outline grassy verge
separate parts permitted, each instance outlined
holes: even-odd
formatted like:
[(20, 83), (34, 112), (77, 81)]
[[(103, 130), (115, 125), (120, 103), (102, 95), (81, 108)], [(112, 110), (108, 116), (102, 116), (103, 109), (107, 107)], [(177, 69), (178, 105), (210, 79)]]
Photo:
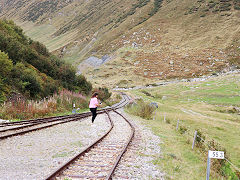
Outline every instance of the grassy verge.
[[(202, 163), (202, 159), (201, 155), (191, 150), (191, 145), (188, 144), (185, 136), (179, 136), (179, 133), (175, 131), (171, 124), (164, 123), (163, 121), (158, 118), (155, 120), (146, 120), (138, 118), (142, 121), (142, 123), (152, 128), (153, 132), (160, 137), (163, 142), (160, 146), (162, 153), (162, 158), (157, 158), (152, 162), (155, 164), (162, 170), (166, 173), (165, 179), (197, 179), (196, 177), (202, 177), (205, 172), (205, 164)], [(204, 177), (199, 179), (206, 179)]]
[[(77, 113), (89, 112), (88, 104), (90, 97), (86, 97), (81, 95), (80, 93), (76, 93), (64, 90), (55, 94), (51, 97), (46, 98), (40, 101), (30, 101), (22, 99), (13, 100), (5, 103), (1, 104), (0, 113), (0, 118), (4, 119), (8, 119), (13, 122), (15, 121), (19, 121), (27, 119), (31, 119), (47, 117), (56, 116), (68, 115), (73, 114), (73, 104), (75, 104), (76, 112)], [(99, 93), (99, 98), (103, 103), (101, 107), (111, 106), (119, 102), (123, 98), (117, 93), (110, 93), (107, 88), (100, 88), (94, 90)]]
[(88, 108), (88, 100), (83, 96), (79, 93), (76, 93), (65, 90), (62, 91), (53, 95), (52, 97), (46, 98), (40, 101), (30, 101), (23, 99), (18, 99), (7, 102), (1, 105), (0, 114), (0, 118), (7, 119), (14, 119), (14, 121), (18, 120), (31, 119), (51, 116), (62, 115), (71, 114), (73, 107), (74, 103), (79, 110), (80, 113)]
[[(131, 93), (147, 102), (157, 102), (159, 106), (156, 116), (155, 121), (151, 120), (145, 122), (153, 129), (153, 130), (157, 135), (161, 137), (164, 143), (161, 146), (164, 154), (163, 159), (156, 159), (156, 163), (164, 167), (169, 179), (205, 179), (206, 163), (206, 153), (200, 148), (198, 148), (193, 151), (191, 149), (191, 145), (195, 129), (199, 129), (205, 137), (206, 141), (210, 141), (214, 140), (215, 143), (226, 149), (229, 159), (240, 169), (240, 135), (239, 131), (240, 123), (239, 111), (230, 111), (234, 108), (238, 109), (240, 105), (239, 96), (240, 75), (230, 75), (225, 77), (220, 77), (203, 82), (170, 84), (170, 85), (158, 87), (150, 89), (131, 91)], [(211, 179), (217, 179), (221, 177), (232, 179), (238, 179), (232, 175), (232, 170), (225, 167), (217, 171), (212, 170), (211, 175)], [(180, 131), (176, 131), (176, 126), (178, 118), (181, 121), (179, 125)], [(163, 121), (165, 113), (166, 119), (166, 123)]]

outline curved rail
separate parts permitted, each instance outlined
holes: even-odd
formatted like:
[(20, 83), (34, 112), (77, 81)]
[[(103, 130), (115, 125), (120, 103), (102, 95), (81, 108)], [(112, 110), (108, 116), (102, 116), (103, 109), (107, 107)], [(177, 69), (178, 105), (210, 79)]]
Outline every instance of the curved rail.
[[(110, 133), (113, 129), (114, 125), (112, 120), (110, 116), (108, 111), (106, 111), (108, 118), (111, 124), (111, 126), (109, 130), (100, 138), (82, 151), (76, 156), (70, 160), (49, 176), (45, 179), (47, 180), (51, 180), (61, 176), (62, 174), (64, 177), (64, 171), (68, 171), (71, 166), (75, 167), (76, 162), (78, 162), (82, 159), (84, 159), (84, 155), (89, 152), (90, 155), (92, 149), (92, 152), (96, 151), (96, 148), (100, 147), (108, 147), (110, 145), (106, 145), (104, 146), (104, 144), (101, 145), (101, 143)], [(122, 151), (118, 152), (117, 151), (118, 155), (112, 164), (113, 164), (111, 168), (111, 169), (106, 170), (108, 171), (107, 175), (98, 177), (90, 177), (85, 175), (72, 175), (71, 177), (73, 176), (73, 178), (86, 179), (92, 179), (96, 178), (105, 179), (111, 179), (114, 172), (122, 157), (126, 151), (128, 146), (132, 140), (132, 139), (134, 136), (135, 130), (131, 123), (122, 115), (113, 108), (112, 107), (113, 112), (117, 113), (120, 116), (125, 120), (130, 127), (131, 128), (131, 132), (130, 135), (123, 148), (121, 146), (121, 150)], [(104, 152), (101, 148), (99, 149), (101, 150), (97, 149), (97, 152), (104, 154), (107, 152)], [(116, 153), (115, 151), (117, 150), (112, 150), (112, 153)], [(125, 105), (129, 102), (127, 102), (123, 105)], [(127, 101), (126, 96), (125, 99)], [(93, 166), (95, 165), (91, 165), (91, 167)], [(104, 167), (102, 166), (98, 165), (101, 167)], [(80, 172), (82, 171), (80, 170), (79, 170)]]
[(114, 112), (121, 116), (130, 126), (132, 130), (131, 134), (128, 141), (125, 146), (121, 153), (119, 155), (115, 163), (106, 179), (108, 179), (108, 180), (112, 178), (112, 174), (113, 175), (116, 168), (120, 161), (127, 149), (127, 148), (131, 142), (133, 138), (135, 133), (135, 129), (131, 123), (121, 114), (115, 110), (114, 111)]
[[(86, 112), (88, 113), (85, 113), (70, 115), (54, 117), (43, 118), (32, 120), (8, 123), (4, 123), (0, 124), (0, 127), (16, 126), (20, 126), (18, 127), (11, 128), (0, 130), (0, 140), (2, 140), (11, 137), (25, 134), (31, 132), (47, 128), (66, 123), (74, 121), (77, 121), (84, 118), (91, 116), (91, 112)], [(127, 100), (126, 95), (122, 94), (122, 100), (118, 103), (113, 106), (114, 107), (102, 108), (104, 109), (98, 111), (98, 114), (102, 114), (107, 110), (117, 109), (123, 107), (127, 102)], [(34, 126), (40, 126), (41, 127), (36, 127)], [(36, 128), (30, 128), (34, 127)]]
[[(109, 118), (111, 126), (109, 130), (101, 137), (91, 144), (86, 148), (83, 150), (77, 155), (71, 159), (57, 170), (50, 175), (50, 176), (46, 178), (46, 180), (50, 180), (54, 178), (67, 168), (67, 167), (75, 161), (80, 157), (86, 153), (93, 147), (100, 142), (110, 133), (114, 126), (112, 120), (110, 119)], [(106, 112), (108, 115), (107, 111)]]

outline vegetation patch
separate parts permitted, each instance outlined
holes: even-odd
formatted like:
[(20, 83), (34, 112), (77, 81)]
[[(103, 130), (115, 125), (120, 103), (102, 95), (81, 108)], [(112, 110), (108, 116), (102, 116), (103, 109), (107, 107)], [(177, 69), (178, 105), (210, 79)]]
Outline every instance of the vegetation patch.
[[(172, 179), (186, 179), (199, 177), (206, 173), (207, 155), (208, 150), (217, 150), (226, 152), (226, 158), (238, 168), (240, 168), (239, 154), (240, 144), (239, 128), (240, 124), (239, 118), (239, 114), (234, 111), (234, 113), (230, 112), (231, 107), (240, 107), (239, 101), (234, 100), (239, 94), (239, 88), (240, 83), (238, 74), (212, 78), (201, 82), (181, 82), (143, 90), (149, 93), (142, 93), (142, 90), (132, 90), (131, 92), (139, 98), (141, 98), (145, 101), (152, 101), (153, 97), (148, 96), (148, 94), (157, 94), (161, 93), (162, 98), (164, 96), (168, 97), (167, 101), (160, 97), (158, 98), (154, 97), (154, 101), (158, 103), (159, 107), (156, 111), (156, 117), (152, 120), (145, 121), (164, 142), (161, 146), (163, 153), (163, 159), (159, 158), (155, 161), (160, 167), (164, 166), (167, 173), (167, 178)], [(211, 178), (216, 179), (239, 179), (239, 172), (225, 160), (213, 160)], [(194, 151), (191, 149), (195, 130), (199, 131), (198, 132)], [(168, 154), (174, 154), (174, 158), (169, 158)], [(179, 123), (178, 130), (176, 130), (177, 122), (179, 118)], [(188, 173), (188, 177), (184, 176)]]
[[(229, 11), (233, 9), (238, 10), (240, 10), (240, 4), (239, 0), (211, 0), (207, 1), (203, 0), (205, 1), (198, 1), (191, 7), (188, 10), (184, 15), (191, 14), (199, 12), (204, 12), (209, 14), (210, 13), (215, 13)], [(201, 17), (204, 17), (202, 14)]]
[(87, 109), (88, 107), (88, 102), (86, 98), (82, 95), (79, 93), (74, 93), (70, 91), (64, 90), (62, 92), (56, 93), (52, 96), (39, 101), (31, 101), (24, 99), (22, 99), (18, 98), (7, 102), (1, 105), (0, 114), (0, 118), (5, 119), (17, 119), (22, 120), (34, 118), (43, 117), (54, 115), (58, 113), (69, 112), (71, 112), (73, 108), (73, 104), (75, 104), (76, 108), (83, 109)]
[(129, 104), (127, 107), (128, 112), (129, 112), (134, 115), (139, 116), (145, 119), (152, 119), (154, 111), (155, 111), (155, 108), (148, 103), (147, 103), (142, 100), (138, 100), (136, 104)]
[(150, 13), (148, 14), (151, 16), (155, 15), (161, 7), (163, 0), (154, 0), (154, 6)]
[(5, 101), (10, 96), (12, 92), (16, 93), (20, 93), (27, 98), (38, 99), (52, 95), (60, 90), (60, 89), (65, 88), (72, 91), (79, 91), (86, 95), (91, 91), (92, 87), (90, 83), (86, 81), (85, 77), (81, 75), (77, 76), (76, 71), (72, 66), (60, 60), (56, 57), (49, 53), (45, 46), (38, 42), (36, 42), (25, 36), (22, 29), (15, 25), (13, 21), (0, 20), (0, 61), (1, 67), (0, 82), (0, 101)]
[(119, 17), (116, 22), (116, 23), (123, 22), (127, 17), (132, 15), (135, 14), (137, 8), (141, 8), (148, 4), (149, 1), (150, 3), (150, 0), (138, 0), (138, 3), (132, 5), (132, 7), (128, 13), (124, 14), (125, 15)]

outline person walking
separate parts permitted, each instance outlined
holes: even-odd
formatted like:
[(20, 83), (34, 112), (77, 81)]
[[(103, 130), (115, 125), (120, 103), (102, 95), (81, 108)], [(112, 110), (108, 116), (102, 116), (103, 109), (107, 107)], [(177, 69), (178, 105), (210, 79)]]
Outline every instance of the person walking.
[(101, 106), (100, 105), (97, 98), (98, 98), (98, 93), (94, 93), (92, 96), (92, 97), (89, 104), (90, 111), (92, 112), (92, 123), (93, 123), (97, 115), (97, 107)]

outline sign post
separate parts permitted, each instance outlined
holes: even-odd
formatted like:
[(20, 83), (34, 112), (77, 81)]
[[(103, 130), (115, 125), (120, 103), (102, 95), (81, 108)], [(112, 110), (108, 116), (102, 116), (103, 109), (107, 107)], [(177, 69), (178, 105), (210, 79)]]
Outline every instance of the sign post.
[(192, 147), (193, 150), (194, 148), (194, 147), (197, 135), (197, 131), (195, 131), (194, 136)]
[(176, 130), (178, 130), (179, 124), (179, 118), (177, 122)]
[(209, 180), (210, 175), (210, 171), (211, 159), (224, 159), (224, 152), (222, 151), (210, 151), (209, 149), (208, 153), (207, 168), (206, 180)]
[(73, 108), (72, 113), (76, 114), (76, 107), (75, 109), (76, 105), (74, 104), (73, 103)]

